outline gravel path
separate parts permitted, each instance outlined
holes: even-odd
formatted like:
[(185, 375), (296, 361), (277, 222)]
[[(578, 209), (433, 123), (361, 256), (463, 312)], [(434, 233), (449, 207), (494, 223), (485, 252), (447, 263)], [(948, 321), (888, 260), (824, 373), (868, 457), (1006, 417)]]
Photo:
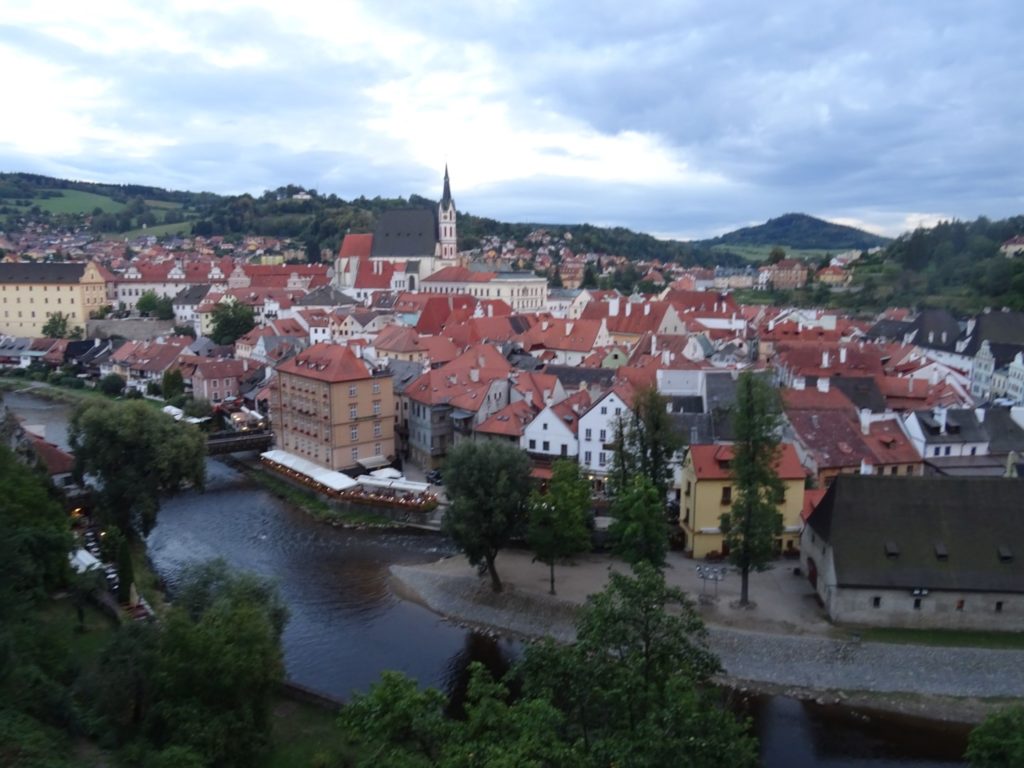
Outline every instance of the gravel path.
[[(985, 698), (1024, 697), (1024, 651), (934, 647), (845, 641), (816, 635), (790, 635), (712, 626), (709, 631), (712, 649), (718, 654), (727, 673), (733, 679), (819, 690), (860, 691), (880, 693), (906, 693)], [(573, 624), (579, 602), (512, 588), (496, 596), (484, 581), (427, 566), (391, 566), (397, 592), (404, 597), (421, 602), (435, 612), (469, 624), (489, 627), (528, 637), (551, 636), (563, 642), (574, 638)]]

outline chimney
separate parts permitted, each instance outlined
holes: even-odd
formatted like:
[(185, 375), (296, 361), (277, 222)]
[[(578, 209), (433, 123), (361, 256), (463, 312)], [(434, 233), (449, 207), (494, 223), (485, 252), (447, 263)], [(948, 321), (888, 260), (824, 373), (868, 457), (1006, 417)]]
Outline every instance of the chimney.
[(608, 310), (609, 316), (618, 316), (619, 312), (620, 299), (616, 296), (609, 301), (608, 304), (609, 305)]
[(821, 368), (826, 370), (829, 366), (830, 360), (830, 356), (828, 350), (824, 350), (822, 353), (822, 359)]
[(487, 306), (487, 316), (489, 317), (493, 317), (493, 305), (489, 303)]
[(933, 368), (930, 377), (930, 382), (931, 386), (936, 386), (939, 382), (939, 373), (937, 368)]
[(975, 414), (979, 424), (983, 424), (985, 420), (986, 411), (982, 408), (975, 408)]
[(567, 336), (571, 335), (572, 329), (573, 331), (574, 323), (572, 322), (567, 322), (565, 325), (565, 335)]
[(657, 355), (657, 345), (656, 334), (651, 334), (651, 347), (650, 352), (651, 356)]
[(946, 408), (942, 406), (935, 406), (933, 413), (935, 420), (938, 422), (940, 430), (940, 434), (946, 434), (947, 428), (947, 415)]
[(839, 351), (839, 364), (845, 364), (847, 359), (847, 350), (846, 346), (840, 346)]
[(541, 326), (542, 331), (546, 332), (548, 330), (549, 324), (547, 320), (543, 320), (545, 321), (542, 321)]
[(792, 384), (792, 389), (799, 391), (803, 391), (806, 386), (806, 381), (804, 377), (798, 376), (793, 379)]
[(475, 368), (471, 368), (469, 371), (469, 375), (470, 381), (475, 383), (479, 382), (480, 378), (480, 373), (479, 369)]
[(644, 313), (645, 317), (650, 315), (650, 310), (651, 308), (649, 303), (645, 303), (644, 306)]
[(481, 368), (485, 367), (485, 359), (483, 355), (478, 355), (477, 360), (477, 364), (479, 368)]
[(864, 408), (858, 412), (862, 434), (868, 435), (870, 431), (870, 416), (871, 412), (870, 409)]
[(632, 306), (632, 302), (627, 301), (625, 307), (625, 314), (628, 318), (631, 314)]
[(662, 365), (669, 365), (671, 361), (671, 351), (668, 349), (664, 349), (661, 354), (662, 358)]
[(827, 377), (818, 377), (817, 382), (817, 388), (819, 392), (824, 393), (828, 393), (830, 386), (830, 379)]

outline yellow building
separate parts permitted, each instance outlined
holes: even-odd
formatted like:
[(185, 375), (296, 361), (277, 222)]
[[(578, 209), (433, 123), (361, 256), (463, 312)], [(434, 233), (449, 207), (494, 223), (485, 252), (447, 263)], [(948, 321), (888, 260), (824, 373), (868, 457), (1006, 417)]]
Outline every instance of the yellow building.
[(107, 304), (106, 280), (100, 268), (92, 262), (32, 263), (0, 263), (0, 333), (14, 336), (41, 337), (43, 327), (51, 316), (58, 313), (68, 316), (67, 326), (69, 330), (77, 326), (84, 330), (91, 314)]
[(394, 400), (391, 376), (384, 369), (376, 370), (347, 347), (320, 342), (278, 366), (272, 396), (272, 421), (278, 448), (332, 470), (341, 470), (359, 467), (369, 469), (388, 465), (394, 458)]
[[(713, 552), (727, 554), (720, 527), (720, 516), (730, 509), (734, 495), (734, 480), (732, 476), (733, 446), (724, 444), (690, 445), (681, 473), (680, 504), (680, 525), (684, 534), (686, 552), (695, 558), (702, 558)], [(776, 548), (780, 551), (797, 549), (802, 525), (801, 515), (804, 493), (805, 474), (792, 444), (781, 444), (776, 470), (786, 489), (779, 508), (783, 518), (783, 535), (776, 540)]]

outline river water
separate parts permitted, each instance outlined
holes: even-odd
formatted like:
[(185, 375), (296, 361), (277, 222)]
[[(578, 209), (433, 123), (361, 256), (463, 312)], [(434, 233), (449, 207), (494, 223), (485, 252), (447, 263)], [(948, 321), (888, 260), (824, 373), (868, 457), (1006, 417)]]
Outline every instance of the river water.
[[(220, 461), (209, 460), (206, 493), (187, 492), (165, 500), (148, 543), (153, 563), (171, 588), (187, 564), (220, 556), (233, 566), (275, 579), (291, 613), (283, 640), (288, 676), (297, 682), (342, 699), (371, 685), (385, 669), (395, 669), (452, 694), (464, 683), (464, 670), (471, 660), (481, 660), (496, 672), (504, 671), (520, 650), (517, 643), (476, 633), (444, 621), (426, 609), (398, 598), (389, 587), (388, 567), (392, 564), (430, 562), (453, 551), (448, 541), (437, 535), (348, 531), (321, 524), (274, 497)], [(748, 703), (766, 768), (935, 768), (961, 764), (962, 736), (888, 718), (867, 720), (848, 710), (818, 706), (781, 697), (760, 697)], [(69, 407), (24, 395), (5, 395), (6, 405), (28, 423), (46, 426), (48, 440), (65, 446)]]

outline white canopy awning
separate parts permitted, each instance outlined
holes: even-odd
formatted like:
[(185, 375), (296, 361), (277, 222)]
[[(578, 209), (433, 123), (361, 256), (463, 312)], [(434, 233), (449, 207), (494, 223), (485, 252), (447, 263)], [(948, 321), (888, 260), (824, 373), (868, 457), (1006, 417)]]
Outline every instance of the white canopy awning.
[(72, 567), (77, 573), (83, 573), (100, 567), (100, 561), (88, 551), (83, 548), (69, 554), (69, 560)]
[(386, 467), (381, 469), (372, 471), (368, 474), (371, 476), (378, 479), (387, 479), (400, 480), (404, 479), (402, 473), (398, 470), (392, 467)]
[(288, 452), (280, 450), (271, 450), (261, 454), (261, 458), (296, 472), (334, 491), (342, 491), (355, 487), (357, 482), (343, 473), (327, 469)]
[(429, 488), (428, 484), (408, 480), (388, 479), (380, 479), (367, 475), (362, 475), (357, 478), (358, 484), (368, 489), (393, 490), (412, 493), (425, 493)]

